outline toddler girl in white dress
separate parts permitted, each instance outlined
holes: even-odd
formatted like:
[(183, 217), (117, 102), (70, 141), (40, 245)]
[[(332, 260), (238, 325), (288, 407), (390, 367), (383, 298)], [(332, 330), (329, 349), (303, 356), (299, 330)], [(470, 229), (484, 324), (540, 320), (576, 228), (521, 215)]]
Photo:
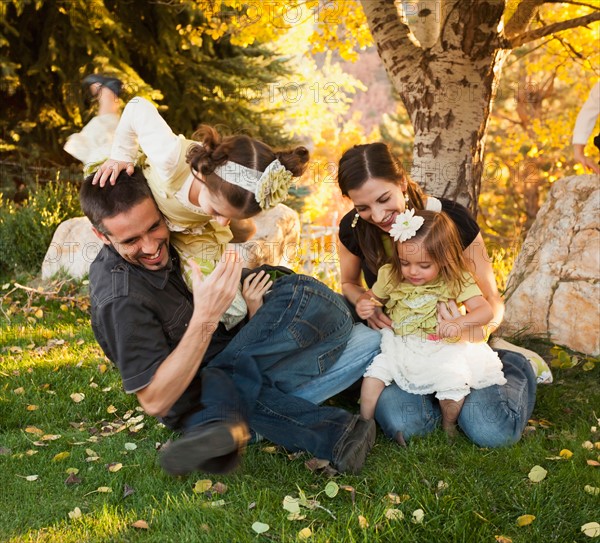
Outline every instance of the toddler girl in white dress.
[[(442, 212), (408, 210), (398, 215), (390, 233), (395, 242), (391, 263), (380, 268), (376, 282), (371, 289), (361, 296), (356, 306), (357, 314), (364, 319), (372, 315), (376, 306), (385, 305), (385, 311), (392, 320), (393, 329), (382, 329), (381, 352), (367, 369), (361, 391), (361, 417), (373, 418), (377, 401), (383, 389), (393, 381), (405, 391), (416, 394), (436, 393), (442, 414), (442, 426), (447, 433), (454, 434), (460, 410), (471, 388), (483, 388), (496, 384), (506, 384), (501, 362), (497, 355), (485, 342), (487, 325), (492, 317), (492, 310), (469, 271), (455, 224)], [(463, 306), (467, 313), (450, 311), (441, 304), (454, 304), (453, 300)]]

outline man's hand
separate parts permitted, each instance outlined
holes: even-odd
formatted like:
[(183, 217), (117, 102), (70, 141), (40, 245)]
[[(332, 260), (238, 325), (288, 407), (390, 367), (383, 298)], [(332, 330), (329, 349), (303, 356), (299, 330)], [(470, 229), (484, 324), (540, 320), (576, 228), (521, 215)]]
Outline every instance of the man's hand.
[(201, 321), (218, 323), (222, 315), (229, 307), (233, 301), (240, 282), (243, 262), (235, 250), (227, 249), (214, 269), (208, 276), (204, 276), (199, 267), (193, 260), (188, 260), (192, 270), (193, 293), (194, 299), (194, 316), (198, 315)]
[(126, 170), (127, 174), (131, 176), (134, 172), (134, 163), (132, 162), (119, 161), (111, 159), (108, 159), (101, 165), (94, 176), (92, 183), (94, 185), (99, 184), (100, 187), (104, 187), (108, 179), (111, 185), (115, 184), (117, 178), (122, 171)]
[(263, 270), (259, 271), (261, 272), (249, 274), (245, 279), (243, 283), (242, 294), (248, 307), (248, 315), (251, 319), (263, 303), (263, 296), (269, 291), (273, 284), (273, 282), (268, 274)]

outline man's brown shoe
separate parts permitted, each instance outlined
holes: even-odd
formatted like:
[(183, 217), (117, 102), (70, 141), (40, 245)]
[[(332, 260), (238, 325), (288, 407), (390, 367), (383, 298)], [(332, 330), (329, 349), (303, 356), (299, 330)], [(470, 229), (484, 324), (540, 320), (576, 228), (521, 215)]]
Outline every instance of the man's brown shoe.
[(160, 454), (160, 463), (164, 470), (173, 475), (184, 475), (194, 471), (201, 471), (218, 474), (227, 473), (236, 468), (249, 438), (248, 426), (242, 422), (233, 423), (227, 422), (212, 422), (184, 435), (179, 439), (169, 444)]
[(340, 472), (347, 472), (353, 474), (359, 473), (363, 466), (367, 456), (373, 445), (375, 440), (376, 430), (376, 425), (374, 420), (366, 420), (356, 416), (357, 419), (354, 427), (347, 435), (335, 462), (334, 467)]

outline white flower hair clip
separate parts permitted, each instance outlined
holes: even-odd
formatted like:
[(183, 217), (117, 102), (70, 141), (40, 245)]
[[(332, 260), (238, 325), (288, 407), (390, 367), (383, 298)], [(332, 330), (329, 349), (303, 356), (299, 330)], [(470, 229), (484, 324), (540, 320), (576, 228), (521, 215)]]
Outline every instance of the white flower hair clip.
[(415, 236), (418, 230), (424, 222), (424, 218), (420, 216), (414, 216), (414, 209), (411, 209), (397, 215), (396, 219), (389, 232), (396, 243), (398, 241), (403, 242)]

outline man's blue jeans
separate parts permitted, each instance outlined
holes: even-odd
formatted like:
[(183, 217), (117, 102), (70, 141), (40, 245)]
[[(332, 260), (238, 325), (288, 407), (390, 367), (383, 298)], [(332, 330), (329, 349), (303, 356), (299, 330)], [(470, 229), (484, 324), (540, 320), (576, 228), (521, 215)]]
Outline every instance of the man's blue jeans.
[[(519, 440), (533, 410), (536, 396), (536, 376), (528, 360), (518, 353), (498, 349), (498, 354), (503, 364), (503, 370), (508, 383), (501, 386), (495, 385), (482, 389), (472, 390), (466, 398), (458, 420), (458, 425), (470, 440), (482, 447), (495, 447), (513, 444)], [(437, 427), (441, 419), (439, 405), (432, 395), (416, 395), (403, 391), (393, 383), (384, 389), (377, 403), (375, 418), (389, 438), (394, 438), (399, 431), (405, 439), (429, 433)]]
[[(208, 363), (203, 371), (219, 370), (232, 378), (236, 391), (224, 387), (226, 398), (203, 384), (201, 396), (203, 407), (186, 420), (184, 427), (187, 431), (198, 425), (215, 420), (231, 420), (233, 412), (248, 419), (253, 430), (266, 438), (291, 450), (305, 450), (318, 457), (331, 460), (335, 464), (345, 438), (356, 422), (356, 417), (339, 408), (320, 406), (289, 392), (312, 380), (324, 376), (340, 357), (354, 329), (352, 318), (343, 299), (317, 280), (303, 275), (290, 275), (277, 280), (265, 298), (263, 306), (222, 351)], [(338, 378), (338, 387), (347, 388), (355, 379), (356, 372), (347, 374), (347, 384)]]

